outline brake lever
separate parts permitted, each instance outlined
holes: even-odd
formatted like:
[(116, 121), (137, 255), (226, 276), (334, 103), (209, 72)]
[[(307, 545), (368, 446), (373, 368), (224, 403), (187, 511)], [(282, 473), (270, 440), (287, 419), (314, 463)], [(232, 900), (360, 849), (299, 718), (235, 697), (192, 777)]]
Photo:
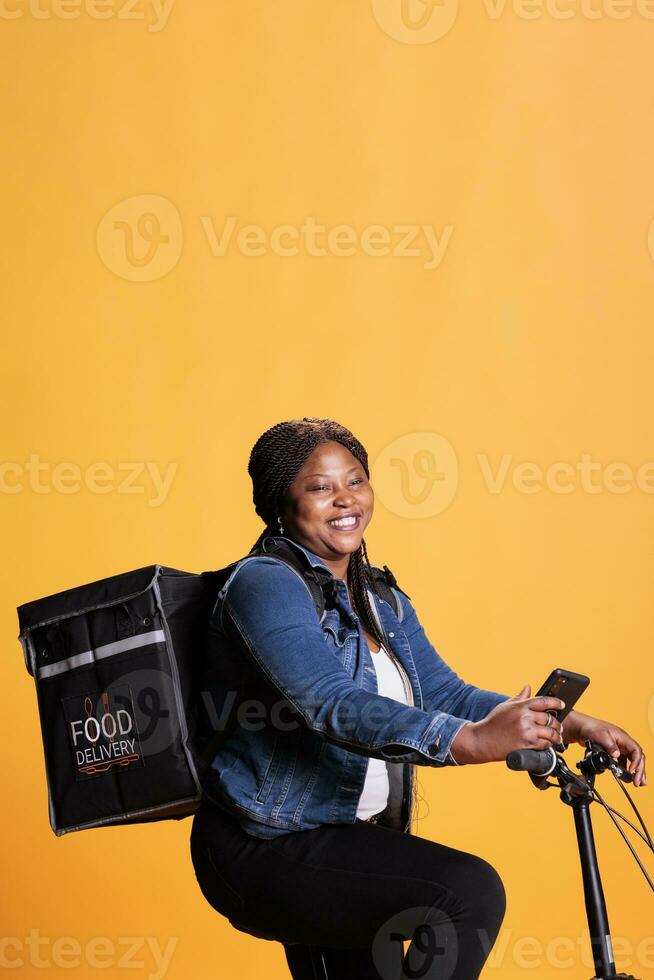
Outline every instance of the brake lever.
[(634, 781), (634, 774), (615, 761), (611, 760), (611, 761), (608, 767), (621, 781), (629, 783)]
[(584, 763), (588, 767), (595, 773), (600, 773), (608, 768), (623, 782), (633, 782), (634, 774), (630, 772), (622, 765), (611, 757), (605, 748), (592, 740), (586, 741), (587, 753)]

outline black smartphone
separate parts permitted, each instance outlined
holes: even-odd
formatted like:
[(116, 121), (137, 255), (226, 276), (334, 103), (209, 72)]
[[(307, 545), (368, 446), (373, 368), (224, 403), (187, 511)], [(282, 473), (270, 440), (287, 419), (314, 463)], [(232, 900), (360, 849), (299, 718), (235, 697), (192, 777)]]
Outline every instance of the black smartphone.
[(537, 692), (536, 696), (548, 696), (557, 697), (565, 702), (565, 708), (554, 711), (558, 721), (563, 721), (569, 712), (575, 705), (581, 695), (589, 685), (590, 680), (588, 676), (560, 668), (555, 668)]
[[(538, 691), (536, 696), (548, 696), (557, 697), (565, 702), (565, 708), (552, 711), (561, 723), (574, 707), (579, 698), (591, 682), (588, 676), (560, 668), (555, 668)], [(565, 744), (559, 743), (553, 747), (561, 751), (565, 749)]]

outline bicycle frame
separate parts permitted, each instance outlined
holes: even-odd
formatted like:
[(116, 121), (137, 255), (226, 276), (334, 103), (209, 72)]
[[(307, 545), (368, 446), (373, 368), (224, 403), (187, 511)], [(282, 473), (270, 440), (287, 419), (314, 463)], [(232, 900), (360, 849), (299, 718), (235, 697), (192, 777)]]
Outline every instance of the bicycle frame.
[[(561, 788), (560, 799), (572, 808), (581, 866), (586, 910), (595, 972), (593, 980), (637, 980), (631, 974), (617, 973), (613, 953), (608, 917), (591, 820), (590, 805), (593, 800), (593, 788), (596, 774), (607, 768), (601, 754), (592, 749), (592, 743), (588, 742), (586, 756), (577, 765), (585, 777), (585, 781), (570, 770), (562, 757), (557, 755), (557, 760), (551, 774), (556, 777)], [(530, 775), (532, 781), (540, 790), (555, 786), (542, 776)]]

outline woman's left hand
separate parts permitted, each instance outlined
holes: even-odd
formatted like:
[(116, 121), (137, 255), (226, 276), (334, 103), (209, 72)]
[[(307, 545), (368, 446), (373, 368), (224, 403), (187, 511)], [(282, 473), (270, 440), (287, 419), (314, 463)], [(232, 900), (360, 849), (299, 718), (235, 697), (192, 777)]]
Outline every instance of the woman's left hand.
[(586, 740), (590, 739), (600, 745), (617, 761), (622, 757), (629, 762), (628, 771), (633, 774), (633, 785), (638, 787), (646, 785), (647, 781), (645, 769), (645, 755), (642, 748), (625, 730), (614, 724), (572, 710), (563, 722), (564, 739), (566, 743), (573, 741), (584, 745)]

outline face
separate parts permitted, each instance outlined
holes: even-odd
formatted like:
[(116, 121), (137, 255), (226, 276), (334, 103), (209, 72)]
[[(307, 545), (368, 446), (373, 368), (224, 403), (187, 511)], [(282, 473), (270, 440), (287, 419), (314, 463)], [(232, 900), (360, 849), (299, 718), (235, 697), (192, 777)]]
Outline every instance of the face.
[[(317, 555), (341, 578), (347, 566), (350, 554), (358, 549), (365, 530), (371, 519), (374, 507), (374, 492), (361, 464), (341, 443), (331, 441), (320, 444), (307, 459), (287, 491), (281, 515), (285, 533)], [(345, 515), (354, 515), (348, 521)]]

